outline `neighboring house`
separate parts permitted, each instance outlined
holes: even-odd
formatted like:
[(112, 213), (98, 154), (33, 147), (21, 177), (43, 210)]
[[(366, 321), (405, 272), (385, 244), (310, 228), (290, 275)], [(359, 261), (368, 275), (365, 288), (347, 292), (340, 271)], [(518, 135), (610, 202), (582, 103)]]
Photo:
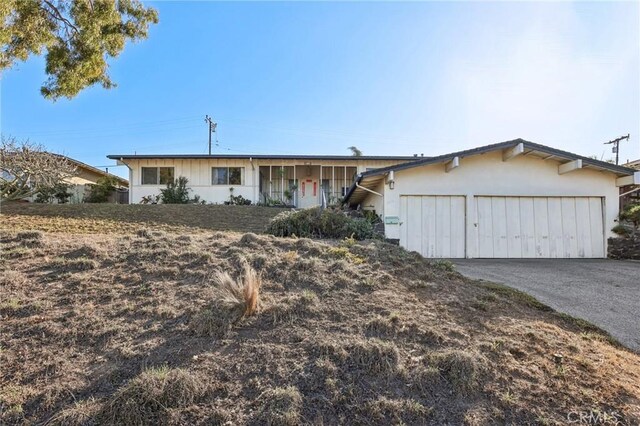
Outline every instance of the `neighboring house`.
[[(640, 185), (628, 185), (620, 188), (620, 205), (622, 209), (625, 206), (630, 203), (635, 203), (640, 202)], [(622, 165), (626, 167), (637, 170), (640, 170), (640, 159), (632, 161)]]
[(171, 179), (183, 176), (188, 179), (188, 187), (192, 189), (191, 197), (198, 195), (203, 202), (222, 203), (229, 200), (231, 195), (244, 197), (254, 203), (269, 203), (275, 200), (303, 208), (322, 204), (324, 198), (329, 203), (340, 200), (359, 174), (373, 169), (385, 167), (420, 159), (415, 156), (377, 156), (260, 155), (107, 155), (111, 159), (128, 166), (130, 187), (129, 203), (139, 203), (144, 196), (157, 196)]
[(386, 238), (398, 240), (401, 246), (431, 258), (606, 258), (607, 243), (619, 211), (619, 187), (640, 183), (640, 171), (600, 161), (519, 139), (361, 173), (348, 191), (345, 200), (351, 206), (374, 210), (384, 220)]
[[(72, 194), (69, 201), (71, 203), (81, 203), (90, 189), (89, 185), (97, 183), (98, 179), (102, 177), (112, 177), (117, 183), (118, 189), (109, 202), (126, 203), (128, 198), (126, 189), (130, 183), (125, 179), (84, 163), (69, 157), (63, 156), (59, 154), (52, 154), (61, 157), (62, 157), (73, 164), (76, 168), (76, 175), (65, 180), (65, 183), (70, 184), (69, 192)], [(29, 201), (35, 201), (36, 195), (29, 197)], [(123, 194), (125, 199), (121, 199)]]

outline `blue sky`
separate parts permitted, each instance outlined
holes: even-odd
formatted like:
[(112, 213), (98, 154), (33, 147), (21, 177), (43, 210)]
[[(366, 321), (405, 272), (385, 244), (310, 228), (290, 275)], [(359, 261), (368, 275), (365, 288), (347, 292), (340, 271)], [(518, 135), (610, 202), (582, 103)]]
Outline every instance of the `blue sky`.
[[(207, 153), (207, 130), (203, 115), (210, 114), (218, 123), (218, 143), (214, 153), (348, 154), (347, 147), (354, 145), (370, 155), (440, 154), (520, 137), (586, 155), (613, 157), (603, 142), (630, 132), (633, 138), (621, 145), (621, 160), (640, 158), (640, 14), (638, 2), (445, 3), (285, 2), (145, 2), (159, 9), (160, 23), (152, 28), (148, 40), (128, 45), (121, 56), (110, 61), (110, 75), (119, 85), (111, 91), (94, 86), (71, 100), (47, 101), (40, 96), (39, 87), (45, 79), (43, 58), (32, 58), (2, 75), (0, 122), (2, 133), (42, 143), (48, 148), (99, 167), (113, 163), (104, 156), (121, 153)], [(124, 176), (125, 169), (109, 168)]]

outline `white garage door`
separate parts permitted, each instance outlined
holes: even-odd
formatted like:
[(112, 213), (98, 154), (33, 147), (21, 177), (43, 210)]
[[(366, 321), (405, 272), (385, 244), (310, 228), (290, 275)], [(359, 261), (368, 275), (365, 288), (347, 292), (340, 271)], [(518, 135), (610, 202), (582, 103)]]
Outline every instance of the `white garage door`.
[(598, 197), (476, 197), (478, 237), (478, 257), (483, 258), (599, 258), (604, 257), (604, 239), (602, 199)]
[(465, 258), (465, 196), (400, 196), (400, 218), (401, 224), (400, 245), (408, 250), (416, 251), (429, 258)]

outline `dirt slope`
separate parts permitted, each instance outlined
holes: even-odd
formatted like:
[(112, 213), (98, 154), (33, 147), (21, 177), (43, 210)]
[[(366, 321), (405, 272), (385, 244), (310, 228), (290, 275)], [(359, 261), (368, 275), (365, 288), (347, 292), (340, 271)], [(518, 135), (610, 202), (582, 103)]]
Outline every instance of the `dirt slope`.
[[(590, 415), (636, 425), (640, 417), (640, 356), (610, 343), (607, 337), (583, 324), (562, 317), (526, 297), (497, 286), (488, 288), (462, 278), (445, 263), (431, 263), (414, 254), (381, 242), (335, 243), (213, 232), (182, 235), (143, 231), (127, 236), (10, 233), (3, 236), (2, 274), (0, 280), (0, 423), (13, 424), (225, 424), (561, 424)], [(259, 314), (241, 320), (224, 336), (201, 334), (214, 296), (211, 276), (222, 269), (237, 277), (246, 261), (263, 275)]]

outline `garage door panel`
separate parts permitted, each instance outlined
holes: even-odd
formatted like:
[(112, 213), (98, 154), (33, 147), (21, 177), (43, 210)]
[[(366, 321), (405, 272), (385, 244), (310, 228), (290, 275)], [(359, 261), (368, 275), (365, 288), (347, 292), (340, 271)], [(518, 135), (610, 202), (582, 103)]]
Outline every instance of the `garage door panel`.
[(478, 232), (478, 244), (480, 253), (484, 253), (486, 257), (494, 257), (493, 250), (493, 227), (491, 199), (487, 197), (483, 197), (481, 198), (477, 198), (477, 202)]
[(422, 242), (420, 237), (422, 225), (421, 214), (422, 216), (421, 200), (411, 197), (408, 200), (407, 210), (409, 213), (406, 222), (407, 229), (412, 231), (407, 233), (406, 247), (408, 250), (422, 252)]
[(551, 257), (549, 247), (549, 227), (548, 204), (547, 198), (533, 198), (534, 210), (534, 218), (535, 240), (535, 258), (547, 258)]
[(519, 200), (520, 232), (520, 236), (522, 255), (523, 258), (536, 258), (536, 253), (535, 224), (534, 219), (534, 202), (532, 197), (521, 197)]
[(457, 219), (451, 221), (451, 258), (464, 258), (465, 256), (466, 238), (465, 221), (466, 214), (465, 216), (466, 203), (464, 197), (450, 197), (451, 205), (451, 217)]
[(604, 235), (602, 209), (602, 200), (597, 197), (475, 197), (478, 214), (478, 257), (511, 258), (519, 257), (530, 258), (555, 258), (604, 257)]
[(562, 220), (562, 202), (560, 198), (550, 198), (546, 200), (547, 204), (548, 236), (549, 253), (548, 257), (553, 258), (560, 258), (564, 257), (563, 225)]
[(591, 247), (593, 251), (593, 257), (605, 257), (604, 248), (604, 240), (602, 237), (602, 232), (595, 232), (598, 230), (604, 230), (603, 215), (603, 209), (602, 200), (599, 198), (593, 197), (589, 199), (589, 206), (590, 220), (592, 231), (591, 233), (592, 241)]
[(562, 207), (562, 213), (563, 245), (563, 257), (568, 258), (573, 258), (578, 257), (576, 214), (575, 203), (575, 198), (569, 197), (564, 197), (561, 199)]
[(463, 196), (401, 196), (400, 199), (402, 228), (400, 233), (401, 239), (400, 244), (407, 249), (420, 252), (423, 256), (431, 258), (456, 257), (465, 257), (465, 202)]

